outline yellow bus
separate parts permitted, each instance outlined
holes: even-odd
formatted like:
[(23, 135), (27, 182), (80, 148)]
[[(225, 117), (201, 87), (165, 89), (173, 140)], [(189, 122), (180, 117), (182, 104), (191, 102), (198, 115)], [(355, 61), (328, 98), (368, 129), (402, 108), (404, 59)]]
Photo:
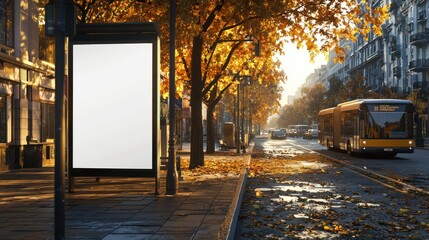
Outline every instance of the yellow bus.
[(357, 153), (382, 153), (390, 156), (394, 156), (398, 153), (414, 153), (415, 142), (413, 137), (414, 111), (414, 107), (411, 101), (407, 100), (391, 99), (358, 99), (339, 104), (335, 107), (321, 110), (318, 115), (319, 121), (319, 144), (332, 148), (346, 150), (348, 154)]

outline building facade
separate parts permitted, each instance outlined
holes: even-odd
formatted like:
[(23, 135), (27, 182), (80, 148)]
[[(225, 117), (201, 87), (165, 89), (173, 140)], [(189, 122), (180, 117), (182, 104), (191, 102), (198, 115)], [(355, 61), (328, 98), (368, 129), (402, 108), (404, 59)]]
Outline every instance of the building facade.
[[(365, 78), (365, 84), (371, 88), (375, 92), (380, 91), (384, 88), (388, 88), (397, 93), (407, 96), (414, 92), (419, 100), (428, 103), (429, 88), (429, 23), (428, 19), (429, 9), (429, 0), (380, 0), (373, 2), (373, 7), (381, 6), (389, 4), (389, 10), (390, 18), (382, 25), (383, 33), (382, 37), (370, 33), (367, 39), (359, 36), (356, 42), (347, 41), (343, 41), (339, 44), (347, 50), (347, 56), (344, 63), (340, 64), (333, 61), (335, 54), (331, 52), (325, 73), (320, 77), (319, 81), (323, 82), (328, 89), (329, 87), (329, 80), (335, 77), (344, 83), (348, 78), (354, 74), (359, 73)], [(428, 105), (427, 103), (425, 108), (419, 116), (418, 131), (418, 135), (424, 138), (429, 137), (428, 118)]]
[(55, 121), (54, 92), (54, 65), (48, 62), (46, 46), (40, 43), (39, 10), (38, 1), (32, 0), (17, 1), (9, 0), (0, 0), (0, 169), (41, 166), (53, 163), (54, 155), (54, 127)]

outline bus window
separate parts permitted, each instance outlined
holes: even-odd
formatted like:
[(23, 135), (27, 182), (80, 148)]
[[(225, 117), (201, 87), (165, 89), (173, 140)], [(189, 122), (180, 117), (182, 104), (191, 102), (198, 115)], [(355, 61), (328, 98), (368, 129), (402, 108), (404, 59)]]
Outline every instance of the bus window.
[(411, 129), (409, 129), (409, 124), (407, 118), (409, 118), (408, 113), (402, 111), (394, 112), (370, 112), (372, 111), (366, 113), (366, 118), (365, 135), (366, 138), (380, 138), (384, 139), (393, 138), (409, 138)]

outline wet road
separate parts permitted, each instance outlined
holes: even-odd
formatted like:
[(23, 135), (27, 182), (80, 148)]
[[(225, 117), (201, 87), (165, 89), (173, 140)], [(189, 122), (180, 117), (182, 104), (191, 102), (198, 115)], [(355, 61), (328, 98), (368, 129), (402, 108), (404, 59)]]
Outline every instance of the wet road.
[[(429, 196), (422, 194), (408, 193), (404, 194), (347, 169), (347, 165), (328, 161), (310, 161), (308, 157), (299, 160), (300, 154), (320, 152), (334, 155), (342, 161), (383, 173), (388, 173), (392, 176), (414, 176), (425, 177), (425, 156), (429, 151), (417, 150), (415, 154), (401, 155), (393, 159), (389, 159), (358, 157), (350, 157), (342, 152), (328, 151), (322, 146), (318, 145), (316, 140), (310, 140), (292, 138), (284, 140), (257, 139), (254, 149), (265, 153), (265, 158), (268, 164), (272, 161), (290, 161), (290, 165), (285, 164), (285, 173), (275, 173), (249, 177), (247, 184), (243, 202), (241, 208), (236, 239), (417, 239), (429, 239)], [(294, 171), (286, 171), (287, 168), (296, 167), (297, 163), (301, 163), (302, 168)], [(258, 155), (252, 161), (262, 156)]]
[(399, 154), (394, 158), (390, 158), (366, 155), (359, 155), (349, 156), (343, 151), (327, 150), (327, 148), (318, 144), (318, 140), (308, 140), (300, 138), (289, 138), (285, 140), (274, 140), (267, 138), (263, 139), (258, 139), (256, 145), (263, 149), (264, 153), (268, 154), (274, 157), (292, 157), (300, 154), (317, 152), (317, 153), (337, 159), (345, 163), (350, 164), (365, 171), (371, 171), (376, 173), (408, 184), (422, 189), (429, 192), (429, 149), (415, 149), (415, 152), (410, 154), (409, 153)]

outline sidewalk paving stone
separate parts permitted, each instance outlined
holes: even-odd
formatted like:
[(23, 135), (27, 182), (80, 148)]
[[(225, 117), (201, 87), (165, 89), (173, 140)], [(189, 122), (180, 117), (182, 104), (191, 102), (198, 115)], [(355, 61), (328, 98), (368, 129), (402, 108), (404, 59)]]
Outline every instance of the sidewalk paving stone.
[[(94, 177), (75, 178), (75, 193), (65, 193), (66, 239), (104, 239), (109, 240), (122, 239), (216, 239), (230, 210), (231, 204), (238, 188), (239, 176), (232, 176), (216, 179), (207, 179), (203, 181), (189, 181), (183, 180), (179, 182), (179, 193), (174, 196), (165, 196), (165, 172), (161, 179), (161, 195), (155, 195), (155, 184), (153, 179), (137, 178), (121, 178), (101, 177), (100, 181), (96, 181)], [(31, 169), (23, 169), (0, 172), (0, 239), (54, 239), (54, 168), (50, 167)]]

